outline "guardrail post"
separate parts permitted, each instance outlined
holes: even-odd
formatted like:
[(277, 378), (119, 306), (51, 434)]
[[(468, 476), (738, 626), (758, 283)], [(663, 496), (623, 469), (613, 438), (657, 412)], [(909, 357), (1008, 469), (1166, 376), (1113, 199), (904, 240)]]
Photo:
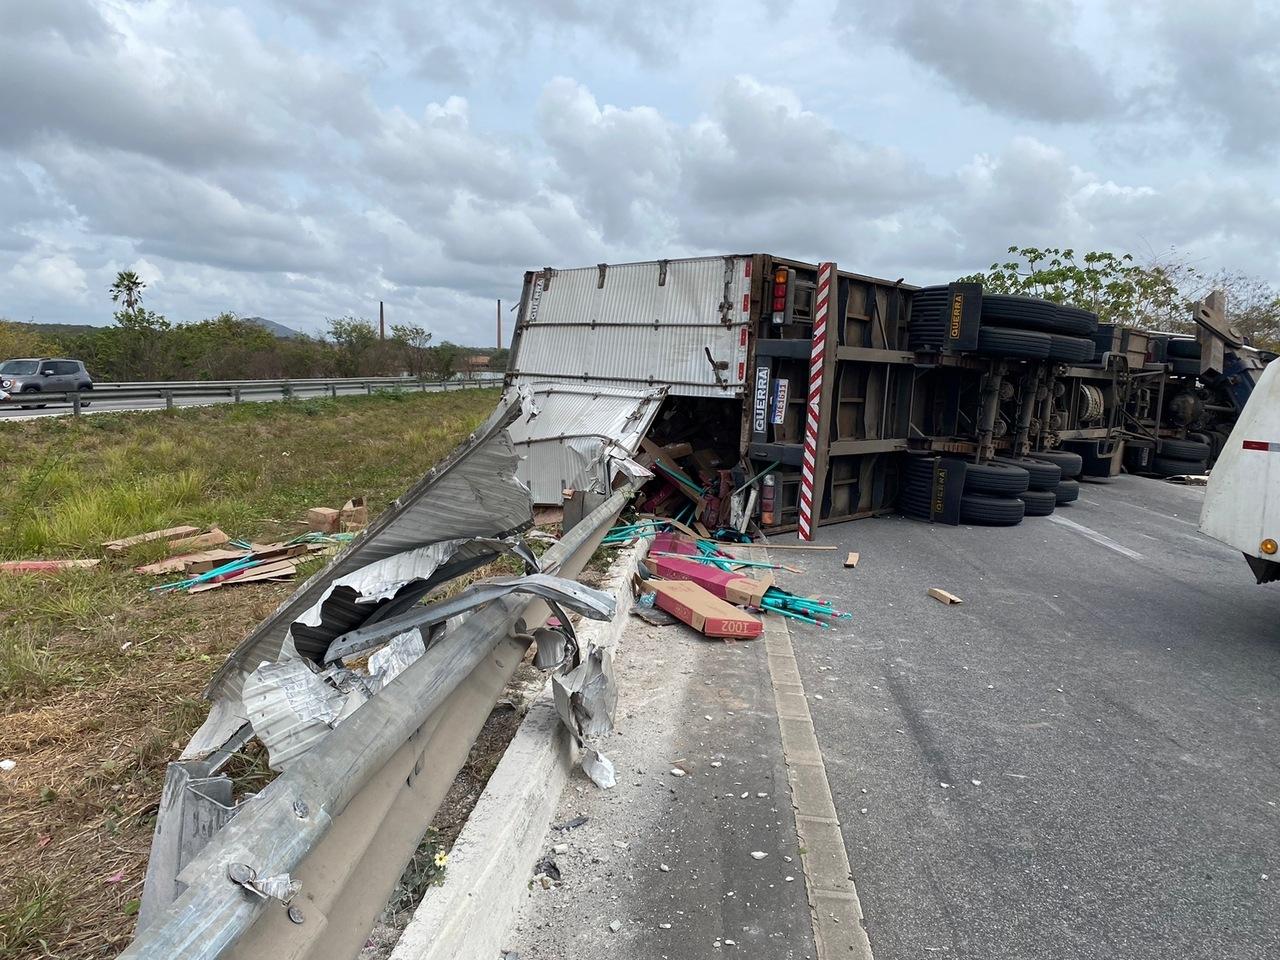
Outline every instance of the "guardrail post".
[(72, 395), (71, 399), (72, 407), (73, 416), (79, 416), (81, 413), (81, 399), (78, 391)]
[(372, 384), (367, 381), (364, 384), (366, 391), (367, 396), (371, 396), (373, 391), (372, 388)]
[(232, 389), (233, 402), (237, 403), (241, 402), (241, 388), (238, 386), (234, 386)]
[(164, 398), (166, 405), (166, 410), (173, 410), (175, 405), (173, 392), (170, 390), (161, 391)]
[(282, 386), (282, 395), (284, 399), (291, 399), (293, 396), (293, 389), (291, 384), (286, 381)]
[(338, 395), (337, 387), (337, 383), (331, 383), (328, 385), (330, 396), (335, 399), (336, 399)]

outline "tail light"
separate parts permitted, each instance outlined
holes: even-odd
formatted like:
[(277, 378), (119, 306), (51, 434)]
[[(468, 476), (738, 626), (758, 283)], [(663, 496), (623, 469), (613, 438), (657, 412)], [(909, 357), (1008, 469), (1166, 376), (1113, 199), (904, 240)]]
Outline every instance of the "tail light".
[(784, 325), (789, 321), (790, 313), (792, 289), (794, 278), (794, 271), (780, 266), (775, 270), (772, 283), (772, 324), (776, 326)]

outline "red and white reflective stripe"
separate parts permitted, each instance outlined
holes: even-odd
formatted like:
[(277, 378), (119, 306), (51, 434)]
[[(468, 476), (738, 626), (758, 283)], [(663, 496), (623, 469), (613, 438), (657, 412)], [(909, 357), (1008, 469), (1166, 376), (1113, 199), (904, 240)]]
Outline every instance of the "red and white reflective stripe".
[(809, 370), (809, 382), (798, 516), (798, 534), (801, 539), (812, 540), (814, 487), (818, 438), (818, 429), (825, 357), (826, 334), (834, 263), (827, 262), (819, 265)]
[(1280, 452), (1280, 443), (1254, 440), (1244, 440), (1242, 443), (1243, 449), (1271, 452)]

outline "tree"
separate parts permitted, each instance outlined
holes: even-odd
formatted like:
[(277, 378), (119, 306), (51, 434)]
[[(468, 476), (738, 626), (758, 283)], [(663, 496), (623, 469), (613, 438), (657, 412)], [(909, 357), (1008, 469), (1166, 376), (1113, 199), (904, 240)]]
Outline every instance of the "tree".
[(508, 348), (502, 347), (494, 351), (490, 359), (490, 371), (500, 373), (505, 371), (509, 362), (510, 352)]
[(427, 369), (436, 380), (451, 380), (456, 370), (457, 364), (462, 352), (458, 346), (447, 341), (427, 350)]
[(379, 341), (378, 334), (372, 323), (366, 319), (348, 316), (339, 318), (327, 318), (328, 336), (335, 346), (335, 365), (340, 376), (357, 376), (367, 372), (366, 368)]
[(29, 326), (0, 318), (0, 362), (14, 357), (38, 357), (59, 352), (57, 345)]
[(426, 368), (428, 359), (428, 348), (434, 336), (423, 327), (416, 324), (392, 324), (393, 342), (397, 347), (404, 361), (406, 369), (411, 376), (421, 378)]
[(1182, 288), (1191, 284), (1199, 277), (1198, 272), (1174, 255), (1162, 262), (1140, 265), (1129, 253), (1118, 255), (1108, 252), (1088, 252), (1078, 259), (1073, 249), (1022, 247), (1012, 246), (1006, 251), (1016, 257), (1005, 262), (992, 264), (988, 272), (961, 278), (981, 282), (987, 292), (1033, 296), (1098, 312), (1103, 323), (1119, 323), (1148, 328), (1170, 328), (1189, 323), (1189, 301)]
[(131, 312), (137, 309), (141, 301), (141, 295), (147, 284), (135, 272), (131, 270), (118, 272), (116, 279), (109, 289), (113, 303), (124, 301), (124, 309)]

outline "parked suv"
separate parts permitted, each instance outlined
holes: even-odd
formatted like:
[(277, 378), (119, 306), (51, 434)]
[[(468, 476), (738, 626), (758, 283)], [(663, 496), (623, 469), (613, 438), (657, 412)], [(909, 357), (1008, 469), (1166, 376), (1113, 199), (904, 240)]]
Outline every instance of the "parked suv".
[(61, 358), (25, 358), (6, 361), (0, 365), (0, 392), (7, 395), (46, 392), (85, 391), (93, 389), (93, 383), (82, 361)]

